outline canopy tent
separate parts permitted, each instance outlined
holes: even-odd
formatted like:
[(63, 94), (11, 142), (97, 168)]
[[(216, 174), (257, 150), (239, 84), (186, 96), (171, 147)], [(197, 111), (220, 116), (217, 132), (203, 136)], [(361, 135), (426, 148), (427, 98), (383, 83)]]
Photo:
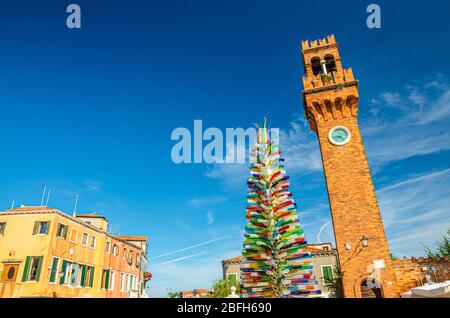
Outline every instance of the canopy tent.
[(401, 294), (402, 298), (450, 298), (450, 280), (440, 283), (435, 283), (413, 288), (408, 292)]

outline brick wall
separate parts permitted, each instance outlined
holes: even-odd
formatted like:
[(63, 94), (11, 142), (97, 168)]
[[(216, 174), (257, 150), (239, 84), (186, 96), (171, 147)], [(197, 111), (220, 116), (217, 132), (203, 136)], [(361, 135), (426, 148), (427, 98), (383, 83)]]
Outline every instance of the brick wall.
[[(450, 279), (450, 261), (449, 257), (443, 258), (436, 258), (432, 259), (428, 258), (413, 258), (409, 259), (406, 258), (402, 259), (398, 259), (393, 262), (395, 275), (400, 292), (403, 293), (408, 291), (415, 287), (423, 285), (426, 281), (425, 276), (428, 275), (433, 282), (442, 282)], [(435, 271), (431, 270), (434, 266)]]

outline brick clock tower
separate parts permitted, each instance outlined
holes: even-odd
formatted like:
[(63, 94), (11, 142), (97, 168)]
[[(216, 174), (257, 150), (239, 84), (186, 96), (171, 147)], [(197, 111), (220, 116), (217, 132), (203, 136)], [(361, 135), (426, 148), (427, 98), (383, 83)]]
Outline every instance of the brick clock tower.
[(317, 133), (320, 146), (339, 260), (345, 297), (398, 297), (397, 287), (392, 262), (368, 164), (357, 120), (358, 104), (358, 81), (354, 79), (352, 69), (343, 69), (337, 43), (333, 35), (317, 41), (302, 41), (302, 54), (304, 68), (306, 75), (303, 79), (303, 99), (304, 111), (312, 130)]

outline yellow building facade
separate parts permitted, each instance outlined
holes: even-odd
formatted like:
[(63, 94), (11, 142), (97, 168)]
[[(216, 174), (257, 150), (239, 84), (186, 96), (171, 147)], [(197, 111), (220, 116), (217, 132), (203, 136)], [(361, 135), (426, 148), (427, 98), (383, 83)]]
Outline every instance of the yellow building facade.
[[(0, 297), (92, 297), (96, 298), (111, 297), (137, 297), (143, 293), (144, 284), (142, 279), (146, 263), (147, 247), (147, 237), (128, 236), (126, 240), (107, 232), (107, 221), (104, 217), (93, 214), (74, 217), (55, 209), (44, 207), (22, 207), (0, 212)], [(139, 245), (130, 240), (140, 241)]]

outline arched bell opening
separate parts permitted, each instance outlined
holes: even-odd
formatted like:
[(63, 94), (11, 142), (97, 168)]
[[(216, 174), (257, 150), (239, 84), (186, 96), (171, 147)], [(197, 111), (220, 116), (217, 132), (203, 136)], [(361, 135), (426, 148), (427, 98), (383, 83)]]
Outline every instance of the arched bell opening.
[(335, 61), (334, 56), (330, 54), (329, 54), (324, 57), (326, 69), (328, 74), (329, 73), (335, 72), (337, 71), (337, 67)]
[(321, 63), (320, 62), (320, 58), (318, 57), (313, 57), (311, 60), (311, 64), (313, 75), (317, 75), (321, 73), (322, 71)]

